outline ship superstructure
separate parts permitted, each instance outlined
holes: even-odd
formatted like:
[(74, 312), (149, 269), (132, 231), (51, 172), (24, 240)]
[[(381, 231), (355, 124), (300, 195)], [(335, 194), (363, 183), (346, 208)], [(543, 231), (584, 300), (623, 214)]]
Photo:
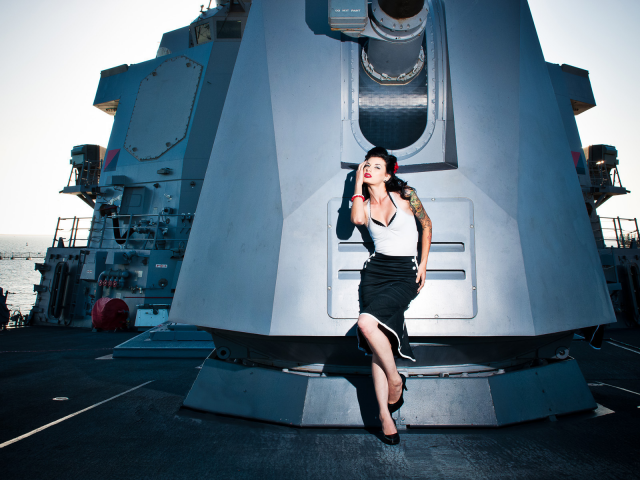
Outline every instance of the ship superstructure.
[(76, 195), (95, 210), (90, 218), (59, 219), (52, 247), (48, 251), (44, 262), (35, 266), (43, 274), (40, 284), (35, 286), (38, 296), (31, 316), (34, 323), (91, 326), (91, 312), (96, 300), (104, 296), (123, 299), (129, 307), (131, 326), (135, 325), (139, 305), (146, 311), (160, 310), (165, 313), (171, 305), (185, 250), (193, 224), (199, 196), (248, 15), (251, 2), (231, 2), (217, 8), (204, 10), (191, 25), (164, 34), (155, 59), (135, 65), (123, 65), (102, 71), (94, 103), (97, 108), (115, 117), (107, 148), (94, 145), (79, 145), (72, 149), (70, 182), (61, 192)]

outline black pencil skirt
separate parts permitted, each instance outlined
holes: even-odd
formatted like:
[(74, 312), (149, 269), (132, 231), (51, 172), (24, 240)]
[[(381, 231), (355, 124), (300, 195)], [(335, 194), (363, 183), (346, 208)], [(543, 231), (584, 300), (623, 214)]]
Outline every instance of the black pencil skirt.
[[(418, 264), (415, 257), (405, 256), (389, 256), (375, 253), (366, 261), (361, 274), (361, 281), (359, 289), (360, 313), (368, 315), (377, 321), (380, 329), (389, 338), (394, 356), (415, 361), (409, 342), (404, 315), (411, 301), (417, 296), (419, 285), (416, 281)], [(358, 348), (370, 356), (372, 352), (367, 340), (358, 327), (357, 330)]]

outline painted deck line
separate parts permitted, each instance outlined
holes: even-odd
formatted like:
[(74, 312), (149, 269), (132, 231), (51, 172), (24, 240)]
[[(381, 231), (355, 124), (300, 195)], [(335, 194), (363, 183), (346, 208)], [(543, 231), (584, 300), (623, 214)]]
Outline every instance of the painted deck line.
[(617, 347), (620, 348), (630, 351), (637, 354), (640, 354), (640, 352), (637, 351), (620, 345), (614, 343), (609, 341), (606, 342), (609, 343), (609, 344)]
[(29, 432), (13, 439), (0, 444), (0, 449), (10, 445), (30, 436), (62, 422), (66, 420), (96, 407), (144, 386), (148, 384), (153, 382), (153, 380), (144, 383), (119, 394), (95, 404), (77, 412), (71, 414), (67, 416), (43, 426)]
[(611, 341), (605, 341), (611, 345), (627, 350), (637, 354), (640, 354), (640, 351), (620, 345)]
[(596, 382), (599, 383), (599, 384), (611, 387), (624, 391), (635, 394), (640, 396), (640, 393), (636, 392), (616, 386), (608, 384), (601, 382)]

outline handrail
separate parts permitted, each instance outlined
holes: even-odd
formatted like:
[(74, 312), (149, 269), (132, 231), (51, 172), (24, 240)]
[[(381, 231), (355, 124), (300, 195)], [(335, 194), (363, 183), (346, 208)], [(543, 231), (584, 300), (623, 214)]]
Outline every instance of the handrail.
[(589, 162), (589, 175), (592, 186), (605, 186), (622, 187), (621, 181), (617, 166), (609, 167), (609, 168), (602, 164)]
[[(59, 239), (63, 239), (63, 246), (68, 247), (111, 249), (139, 248), (143, 249), (184, 248), (188, 240), (195, 214), (173, 214), (157, 213), (159, 214), (117, 215), (87, 217), (59, 218), (52, 244), (54, 248)], [(122, 234), (119, 228), (124, 228), (126, 233)], [(111, 218), (111, 226), (107, 223)]]
[[(640, 241), (640, 231), (638, 227), (638, 223), (636, 218), (604, 217), (600, 217), (601, 228), (604, 242), (606, 247), (627, 248), (638, 248)], [(609, 232), (613, 231), (614, 236), (605, 237), (605, 231)], [(607, 224), (613, 225), (608, 228)], [(625, 226), (626, 228), (623, 227), (623, 221)]]

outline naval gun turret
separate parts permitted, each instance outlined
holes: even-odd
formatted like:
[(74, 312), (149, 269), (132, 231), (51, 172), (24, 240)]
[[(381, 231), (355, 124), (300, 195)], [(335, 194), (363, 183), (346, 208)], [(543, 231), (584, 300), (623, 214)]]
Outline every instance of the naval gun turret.
[(398, 426), (458, 425), (502, 425), (597, 407), (570, 351), (574, 330), (613, 322), (615, 318), (577, 174), (579, 166), (554, 87), (553, 72), (545, 62), (527, 3), (507, 1), (495, 3), (439, 0), (401, 2), (341, 0), (324, 1), (253, 1), (219, 125), (170, 315), (173, 321), (197, 324), (211, 332), (217, 348), (205, 362), (184, 404), (190, 408), (302, 426), (372, 425), (376, 423), (369, 360), (356, 347), (359, 272), (373, 247), (369, 235), (349, 222), (349, 199), (353, 193), (353, 168), (375, 144), (391, 149), (399, 160), (399, 175), (417, 190), (433, 222), (433, 239), (425, 286), (405, 315), (416, 363), (398, 360), (409, 389), (397, 420)]

